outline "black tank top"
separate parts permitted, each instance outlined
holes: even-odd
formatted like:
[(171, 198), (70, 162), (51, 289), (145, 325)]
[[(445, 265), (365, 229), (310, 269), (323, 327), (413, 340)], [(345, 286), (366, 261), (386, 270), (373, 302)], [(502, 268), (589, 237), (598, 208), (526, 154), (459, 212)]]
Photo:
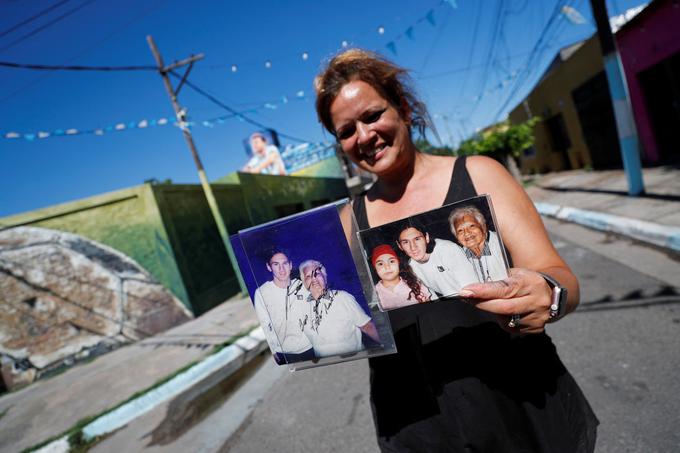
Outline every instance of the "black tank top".
[[(515, 452), (543, 451), (562, 452), (591, 451), (586, 432), (594, 432), (597, 421), (581, 392), (562, 364), (550, 339), (545, 333), (520, 337), (512, 335), (500, 328), (495, 317), (458, 299), (441, 299), (432, 302), (404, 307), (388, 312), (398, 353), (369, 359), (371, 371), (371, 402), (381, 451), (492, 451)], [(455, 162), (451, 181), (444, 205), (478, 195), (465, 166), (465, 157), (459, 157)], [(365, 194), (354, 200), (353, 209), (360, 229), (369, 228), (365, 205)], [(565, 393), (575, 400), (566, 405), (573, 405), (574, 419), (565, 419)], [(569, 425), (568, 433), (563, 430), (563, 425)]]
[[(475, 189), (465, 165), (467, 155), (457, 158), (454, 164), (453, 172), (448, 191), (443, 204), (446, 205), (461, 200), (474, 197), (478, 195)], [(367, 216), (365, 205), (365, 196), (363, 194), (354, 200), (353, 209), (360, 231), (370, 227)]]

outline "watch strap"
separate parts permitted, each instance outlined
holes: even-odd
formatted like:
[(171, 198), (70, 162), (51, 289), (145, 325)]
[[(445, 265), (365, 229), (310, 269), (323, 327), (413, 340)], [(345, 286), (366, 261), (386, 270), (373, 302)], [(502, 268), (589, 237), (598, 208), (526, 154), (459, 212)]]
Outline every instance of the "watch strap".
[(559, 282), (549, 275), (539, 272), (546, 281), (552, 290), (551, 300), (551, 304), (549, 308), (549, 315), (551, 320), (557, 320), (566, 314), (567, 302), (567, 289), (560, 285)]

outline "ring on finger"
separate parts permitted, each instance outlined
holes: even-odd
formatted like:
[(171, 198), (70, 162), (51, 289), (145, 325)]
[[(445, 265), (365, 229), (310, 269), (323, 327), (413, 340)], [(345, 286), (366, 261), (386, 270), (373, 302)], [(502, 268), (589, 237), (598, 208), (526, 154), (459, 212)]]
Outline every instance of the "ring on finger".
[(519, 327), (520, 325), (521, 315), (519, 314), (512, 314), (508, 323), (508, 327), (513, 328)]

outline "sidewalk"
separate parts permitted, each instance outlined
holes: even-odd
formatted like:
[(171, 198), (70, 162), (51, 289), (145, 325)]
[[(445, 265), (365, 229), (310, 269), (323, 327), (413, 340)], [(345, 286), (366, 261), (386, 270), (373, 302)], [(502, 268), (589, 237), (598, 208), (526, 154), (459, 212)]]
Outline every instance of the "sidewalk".
[[(126, 400), (137, 392), (147, 389), (159, 380), (197, 361), (203, 365), (215, 359), (205, 360), (215, 347), (238, 335), (242, 335), (257, 325), (255, 313), (250, 306), (250, 299), (229, 300), (200, 317), (159, 335), (115, 351), (84, 365), (77, 366), (58, 376), (38, 382), (22, 390), (0, 397), (0, 452), (18, 451), (37, 444), (68, 429), (83, 418), (97, 414)], [(646, 196), (628, 197), (624, 171), (587, 172), (582, 170), (554, 173), (534, 178), (526, 189), (541, 212), (565, 220), (633, 236), (641, 240), (659, 240), (659, 233), (677, 236), (680, 245), (680, 169), (661, 167), (644, 170)], [(242, 362), (228, 364), (226, 360), (218, 365), (225, 369), (241, 366)], [(260, 348), (264, 348), (264, 341), (260, 341)], [(670, 251), (670, 246), (659, 245)]]
[(151, 387), (154, 383), (191, 364), (202, 360), (212, 353), (213, 349), (238, 335), (242, 335), (258, 325), (255, 313), (251, 308), (249, 298), (229, 300), (204, 315), (163, 333), (104, 355), (89, 363), (73, 367), (60, 375), (37, 382), (24, 389), (0, 397), (0, 414), (4, 414), (0, 420), (0, 452), (17, 452), (40, 443), (67, 430), (83, 418), (97, 414), (126, 400), (136, 393)]
[(541, 214), (628, 236), (642, 241), (649, 242), (666, 249), (680, 252), (680, 169), (672, 167), (658, 167), (643, 170), (645, 189), (645, 195), (634, 197), (628, 196), (625, 175), (622, 170), (597, 171), (576, 170), (549, 174), (534, 179), (529, 183), (528, 192)]

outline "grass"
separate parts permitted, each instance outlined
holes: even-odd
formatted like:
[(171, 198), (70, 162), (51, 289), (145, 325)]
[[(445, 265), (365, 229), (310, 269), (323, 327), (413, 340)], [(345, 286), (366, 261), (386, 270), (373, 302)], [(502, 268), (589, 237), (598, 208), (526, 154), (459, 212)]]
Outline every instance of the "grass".
[[(87, 451), (93, 446), (107, 437), (106, 435), (102, 436), (98, 436), (89, 440), (84, 437), (82, 429), (94, 420), (115, 410), (133, 400), (159, 387), (200, 362), (201, 361), (193, 361), (170, 374), (158, 380), (149, 387), (135, 393), (123, 401), (112, 407), (104, 410), (97, 414), (83, 418), (77, 422), (70, 428), (65, 431), (29, 448), (22, 450), (22, 453), (30, 453), (62, 437), (67, 436), (70, 446), (69, 453), (82, 453)], [(214, 346), (209, 356), (222, 350), (250, 332), (253, 327), (251, 327), (242, 331), (231, 337), (224, 342)], [(0, 414), (0, 419), (8, 411), (6, 410)]]

